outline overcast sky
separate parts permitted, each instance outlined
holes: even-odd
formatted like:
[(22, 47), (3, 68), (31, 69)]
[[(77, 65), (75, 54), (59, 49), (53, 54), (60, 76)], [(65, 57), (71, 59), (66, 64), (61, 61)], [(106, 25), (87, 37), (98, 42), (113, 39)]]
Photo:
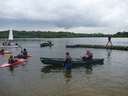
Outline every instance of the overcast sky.
[(47, 30), (60, 31), (58, 30), (67, 31), (81, 32), (90, 33), (98, 32), (103, 33), (115, 33), (118, 31), (127, 31), (128, 29), (128, 8), (127, 3), (128, 5), (128, 0), (0, 0), (0, 29), (6, 29), (10, 28), (14, 29), (33, 30)]

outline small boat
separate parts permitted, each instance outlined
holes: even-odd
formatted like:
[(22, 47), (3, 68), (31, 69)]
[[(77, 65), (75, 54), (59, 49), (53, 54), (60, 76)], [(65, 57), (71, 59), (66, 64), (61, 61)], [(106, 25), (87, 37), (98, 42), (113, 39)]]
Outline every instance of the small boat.
[(0, 48), (19, 48), (19, 46), (17, 45), (10, 45), (12, 46), (8, 45), (10, 46), (6, 45), (2, 45), (1, 47), (0, 45)]
[[(100, 59), (96, 58), (89, 60), (87, 60), (85, 61), (80, 58), (73, 58), (72, 61), (72, 66), (84, 66), (86, 64), (103, 64), (104, 63), (104, 59), (102, 58), (98, 58)], [(58, 66), (64, 66), (64, 58), (49, 58), (41, 57), (40, 59), (43, 64), (51, 65)]]
[(8, 51), (3, 51), (5, 52), (0, 52), (0, 55), (8, 54), (12, 54), (12, 52)]
[(0, 65), (0, 68), (7, 67), (15, 66), (21, 64), (23, 64), (25, 61), (25, 59), (16, 59), (14, 63), (10, 64), (11, 63), (4, 63)]
[(4, 54), (11, 54), (13, 52), (9, 51), (4, 51)]
[(7, 40), (1, 43), (3, 44), (0, 46), (2, 48), (16, 48), (20, 47), (18, 44), (18, 42), (17, 44), (15, 40), (14, 42), (14, 40), (13, 36), (14, 38), (13, 34), (13, 30), (10, 30), (9, 33), (8, 40)]
[(32, 57), (32, 55), (28, 53), (27, 57), (26, 58), (20, 55), (14, 56), (16, 58), (23, 59), (27, 59), (31, 57)]
[(49, 47), (53, 46), (52, 42), (50, 41), (43, 41), (42, 43), (41, 41), (40, 47), (42, 47), (51, 46)]

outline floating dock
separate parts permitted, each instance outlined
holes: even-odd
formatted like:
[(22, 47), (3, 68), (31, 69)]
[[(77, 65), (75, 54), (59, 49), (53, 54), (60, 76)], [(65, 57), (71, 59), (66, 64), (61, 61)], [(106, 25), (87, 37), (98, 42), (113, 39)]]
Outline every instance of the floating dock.
[(20, 47), (16, 45), (12, 46), (11, 45), (9, 46), (5, 46), (1, 45), (0, 48), (16, 48)]
[(104, 49), (108, 49), (119, 50), (123, 50), (128, 51), (128, 46), (107, 46), (107, 47), (103, 45), (85, 45), (81, 44), (77, 44), (75, 45), (66, 45), (66, 48), (91, 48)]

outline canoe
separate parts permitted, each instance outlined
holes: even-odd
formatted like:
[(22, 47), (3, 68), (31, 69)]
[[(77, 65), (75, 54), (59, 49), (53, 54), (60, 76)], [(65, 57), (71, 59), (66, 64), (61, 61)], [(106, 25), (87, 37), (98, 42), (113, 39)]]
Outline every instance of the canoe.
[(51, 46), (49, 47), (53, 46), (52, 42), (44, 41), (46, 42), (42, 42), (40, 45), (40, 47), (42, 47)]
[[(73, 58), (72, 61), (72, 66), (82, 66), (86, 64), (103, 64), (104, 63), (104, 59), (102, 58), (95, 58), (91, 60), (88, 60), (84, 61), (80, 58)], [(58, 66), (63, 66), (64, 64), (64, 58), (49, 58), (41, 57), (40, 59), (43, 64), (51, 65)]]
[(11, 63), (6, 63), (0, 64), (0, 68), (7, 67), (15, 66), (21, 64), (23, 64), (25, 61), (25, 59), (16, 59), (16, 61), (14, 63), (10, 64)]

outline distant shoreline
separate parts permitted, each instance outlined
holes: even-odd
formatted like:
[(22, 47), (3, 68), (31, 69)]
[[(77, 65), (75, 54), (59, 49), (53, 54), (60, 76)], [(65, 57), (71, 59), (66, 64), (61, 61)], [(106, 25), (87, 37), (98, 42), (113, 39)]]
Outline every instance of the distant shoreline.
[[(14, 38), (86, 38), (90, 37), (89, 38), (99, 37), (103, 38), (101, 37), (109, 37), (107, 36), (111, 35), (112, 38), (128, 38), (128, 32), (117, 32), (116, 34), (109, 34), (95, 33), (91, 34), (81, 33), (68, 32), (58, 31), (60, 32), (48, 31), (21, 31), (13, 30)], [(8, 38), (9, 30), (5, 31), (0, 31), (0, 38)]]

